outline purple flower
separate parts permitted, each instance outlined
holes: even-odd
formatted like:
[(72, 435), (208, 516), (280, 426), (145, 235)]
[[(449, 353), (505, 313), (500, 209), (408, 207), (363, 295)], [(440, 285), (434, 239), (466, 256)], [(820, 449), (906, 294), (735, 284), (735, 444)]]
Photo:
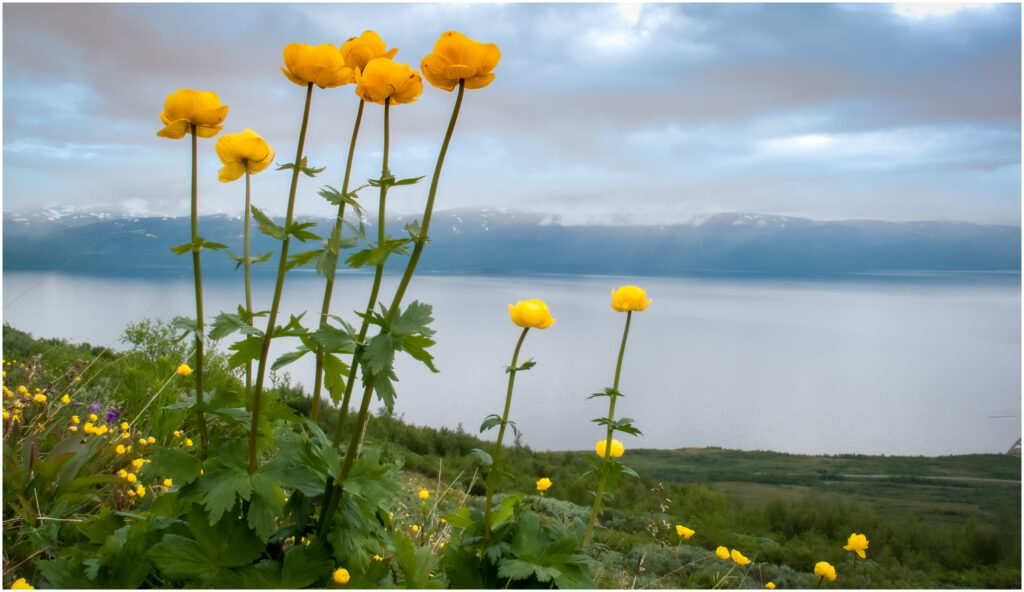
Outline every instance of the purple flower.
[(101, 406), (100, 402), (93, 402), (90, 407), (90, 413), (96, 413), (100, 410)]
[(106, 419), (107, 423), (112, 423), (116, 422), (119, 416), (119, 411), (115, 408), (113, 408), (106, 413)]

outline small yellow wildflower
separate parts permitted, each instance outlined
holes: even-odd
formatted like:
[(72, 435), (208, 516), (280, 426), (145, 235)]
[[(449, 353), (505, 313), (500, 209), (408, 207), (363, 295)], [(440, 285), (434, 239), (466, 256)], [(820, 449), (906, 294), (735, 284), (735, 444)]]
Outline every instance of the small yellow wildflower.
[(78, 428), (76, 428), (78, 427), (73, 425), (68, 428), (70, 432), (75, 433), (73, 432), (77, 432)]
[(145, 446), (147, 443), (147, 439), (145, 438), (141, 438), (141, 436), (138, 442), (140, 445)]
[(383, 557), (377, 554), (374, 554), (373, 556), (373, 560), (376, 561), (380, 562), (383, 561)]
[(98, 418), (98, 417), (95, 413), (88, 415), (90, 423), (91, 422), (96, 422)]
[(720, 546), (715, 550), (716, 555), (719, 559), (726, 560), (730, 559), (730, 554), (728, 549), (724, 546)]
[(429, 498), (430, 494), (428, 490), (424, 489), (419, 491), (419, 495), (418, 493), (420, 499), (425, 500)]
[(10, 414), (8, 411), (4, 410), (2, 413), (3, 420), (7, 420), (10, 418)]
[(145, 465), (145, 460), (141, 458), (137, 458), (132, 461), (132, 463), (131, 463), (135, 470), (140, 470), (143, 465), (144, 463)]
[(24, 394), (22, 395), (27, 395), (29, 391), (28, 390), (24, 385), (19, 385), (17, 389), (19, 393)]
[(118, 455), (122, 455), (125, 454), (126, 450), (124, 445), (120, 444), (118, 444), (115, 449), (115, 451)]
[(191, 440), (192, 439), (186, 438), (185, 442), (185, 446), (188, 447), (192, 447), (193, 445), (193, 441)]
[(81, 382), (82, 378), (80, 376), (75, 378), (76, 382)]
[(176, 430), (173, 432), (174, 438), (180, 438), (182, 434), (183, 433), (179, 430)]
[(743, 554), (734, 548), (731, 552), (731, 558), (736, 564), (741, 566), (749, 564), (750, 560), (743, 555)]
[(677, 534), (685, 539), (690, 539), (695, 533), (695, 531), (684, 526), (680, 525), (676, 525), (675, 527)]
[(71, 401), (69, 395), (65, 394), (61, 397), (61, 401), (64, 405), (70, 404)]
[(92, 434), (94, 431), (94, 427), (92, 423), (93, 422), (86, 422), (83, 426), (83, 432), (87, 434)]
[(155, 444), (156, 440), (154, 436), (150, 436), (146, 439), (146, 443), (151, 445), (154, 444)]
[(136, 493), (140, 498), (145, 497), (146, 493), (146, 490), (144, 486), (140, 484), (136, 489)]
[(765, 588), (767, 589), (774, 590), (776, 586), (775, 585), (773, 582), (770, 581), (766, 583)]
[(188, 365), (183, 363), (176, 370), (177, 374), (184, 376), (188, 376), (192, 373), (192, 369)]
[(168, 478), (163, 481), (164, 488), (165, 487), (170, 488), (173, 484), (172, 479)]
[(47, 398), (45, 395), (41, 394), (35, 394), (34, 396), (34, 400), (38, 403), (42, 403), (46, 402)]
[(129, 483), (135, 483), (137, 480), (137, 476), (133, 473), (128, 473), (126, 478)]
[(73, 423), (77, 425), (78, 424), (80, 423), (80, 420), (78, 416), (77, 415), (73, 415), (72, 418), (71, 417)]
[(33, 585), (28, 584), (25, 578), (19, 578), (14, 581), (11, 585), (10, 589), (35, 589)]
[[(610, 457), (615, 458), (621, 457), (624, 452), (624, 447), (621, 441), (613, 439), (611, 445)], [(598, 456), (604, 459), (606, 451), (606, 440), (602, 440), (596, 443), (595, 449)]]
[(815, 564), (814, 569), (814, 574), (821, 577), (830, 582), (835, 580), (837, 578), (837, 574), (835, 568), (827, 562), (822, 561)]
[(128, 475), (127, 471), (123, 469), (122, 469), (118, 471), (118, 475), (123, 479), (127, 479)]
[(536, 482), (536, 489), (541, 492), (548, 490), (552, 485), (551, 479), (544, 477)]
[(130, 497), (134, 498), (136, 495), (134, 490), (129, 489), (126, 494)]
[(350, 579), (350, 574), (345, 568), (339, 568), (333, 572), (332, 578), (334, 582), (340, 585), (344, 585), (348, 583)]
[(123, 439), (130, 439), (130, 432), (122, 432), (121, 437)]
[(860, 534), (852, 533), (848, 539), (848, 544), (842, 548), (846, 550), (856, 552), (859, 557), (863, 559), (866, 558), (865, 550), (868, 549), (869, 542), (864, 534)]
[(104, 425), (103, 425), (98, 428), (94, 429), (94, 435), (101, 435), (106, 434), (109, 430), (108, 426)]
[(414, 533), (418, 532), (420, 528), (419, 525), (418, 525), (415, 524), (410, 527), (411, 529)]
[(130, 425), (126, 422), (122, 422), (120, 426), (121, 430), (123, 431), (127, 431), (130, 429)]

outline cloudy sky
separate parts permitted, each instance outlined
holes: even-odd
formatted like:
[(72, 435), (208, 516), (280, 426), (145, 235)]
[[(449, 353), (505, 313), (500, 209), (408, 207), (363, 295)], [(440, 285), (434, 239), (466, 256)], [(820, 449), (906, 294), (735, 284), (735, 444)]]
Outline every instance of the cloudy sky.
[[(488, 207), (558, 213), (566, 223), (686, 221), (714, 212), (739, 211), (826, 219), (955, 220), (1019, 225), (1021, 216), (1021, 5), (759, 4), (437, 4), (33, 4), (3, 4), (3, 210), (14, 211), (56, 207), (129, 212), (136, 215), (187, 215), (189, 143), (156, 137), (165, 96), (180, 88), (215, 91), (230, 108), (224, 132), (253, 128), (274, 146), (282, 163), (293, 160), (305, 91), (280, 74), (282, 48), (289, 42), (337, 44), (370, 28), (399, 50), (395, 59), (416, 68), (441, 33), (450, 29), (499, 46), (503, 56), (490, 87), (468, 92), (441, 181), (438, 208)], [(297, 213), (329, 216), (333, 211), (315, 193), (320, 184), (339, 185), (358, 99), (350, 86), (314, 91), (307, 153), (311, 163), (328, 169), (316, 179), (301, 179)], [(393, 108), (391, 169), (400, 177), (430, 174), (455, 95), (427, 86), (419, 102)], [(243, 183), (220, 184), (213, 140), (200, 140), (200, 211), (240, 214), (243, 202)], [(380, 166), (382, 107), (368, 105), (355, 161), (354, 179), (377, 176)], [(254, 177), (254, 201), (266, 210), (281, 215), (287, 198), (288, 173), (269, 170)], [(392, 190), (390, 204), (396, 214), (421, 211), (426, 185)]]

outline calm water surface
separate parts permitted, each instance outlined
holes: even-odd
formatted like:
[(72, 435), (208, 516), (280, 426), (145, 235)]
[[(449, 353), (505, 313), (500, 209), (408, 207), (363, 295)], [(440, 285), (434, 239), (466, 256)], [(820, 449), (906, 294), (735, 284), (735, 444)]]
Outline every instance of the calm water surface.
[[(588, 449), (604, 434), (590, 419), (607, 413), (606, 399), (585, 399), (611, 384), (625, 315), (610, 310), (610, 290), (622, 284), (640, 284), (654, 301), (645, 312), (634, 313), (620, 384), (618, 415), (633, 417), (644, 436), (622, 438), (627, 447), (665, 448), (714, 446), (794, 452), (932, 455), (1005, 451), (1021, 434), (1021, 298), (1019, 281), (974, 283), (846, 282), (792, 282), (598, 277), (574, 278), (501, 278), (420, 276), (413, 280), (406, 300), (419, 299), (434, 304), (437, 345), (433, 349), (439, 375), (399, 353), (396, 411), (411, 423), (476, 431), (483, 417), (502, 410), (507, 377), (504, 373), (520, 330), (508, 320), (508, 305), (522, 299), (545, 299), (557, 321), (550, 329), (528, 333), (520, 358), (533, 357), (539, 365), (518, 377), (510, 416), (522, 430), (524, 442), (537, 449)], [(117, 279), (31, 273), (3, 274), (3, 321), (39, 337), (58, 337), (116, 347), (127, 323), (145, 317), (167, 319), (195, 314), (191, 274), (175, 280)], [(295, 274), (285, 284), (283, 312), (319, 311), (323, 279)], [(370, 276), (350, 274), (336, 284), (332, 311), (354, 323), (369, 288)], [(203, 294), (208, 314), (234, 309), (244, 296), (239, 280), (207, 280)], [(286, 368), (295, 382), (312, 385), (312, 359), (304, 359)], [(268, 309), (273, 278), (258, 278), (254, 287)], [(273, 356), (295, 348), (296, 340), (275, 340)], [(382, 293), (389, 302), (398, 279), (386, 277)]]

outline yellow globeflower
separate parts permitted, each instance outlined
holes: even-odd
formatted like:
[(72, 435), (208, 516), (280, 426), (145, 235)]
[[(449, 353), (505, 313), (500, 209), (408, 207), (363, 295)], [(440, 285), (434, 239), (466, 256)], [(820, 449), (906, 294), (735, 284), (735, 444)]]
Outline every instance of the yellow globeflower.
[[(611, 447), (610, 456), (613, 458), (617, 458), (622, 456), (624, 452), (624, 446), (619, 440), (613, 439), (611, 443)], [(605, 458), (607, 440), (602, 440), (597, 442), (595, 449), (599, 457)]]
[(729, 560), (730, 556), (729, 550), (724, 546), (720, 546), (716, 549), (715, 553), (718, 558), (724, 560)]
[(644, 290), (635, 286), (623, 286), (612, 292), (612, 307), (616, 312), (639, 311), (643, 311), (649, 304), (651, 300), (646, 298), (646, 294)]
[(98, 416), (95, 414), (93, 413), (88, 416), (90, 422), (95, 422), (98, 420)]
[(345, 568), (339, 568), (334, 571), (332, 577), (334, 582), (340, 585), (344, 585), (348, 583), (350, 579), (350, 574)]
[(69, 395), (66, 394), (61, 397), (61, 402), (66, 405), (71, 403), (69, 402), (71, 402)]
[(552, 317), (546, 304), (540, 300), (529, 300), (525, 301), (520, 301), (515, 305), (509, 305), (511, 320), (517, 325), (524, 328), (532, 328), (545, 329), (551, 326), (556, 320)]
[(423, 489), (418, 494), (420, 499), (425, 500), (429, 498), (429, 491), (425, 489)]
[(260, 135), (256, 134), (252, 129), (246, 129), (239, 133), (225, 134), (219, 138), (215, 146), (217, 154), (224, 166), (220, 169), (218, 179), (222, 182), (229, 182), (239, 179), (247, 170), (251, 175), (260, 172), (267, 168), (273, 161), (275, 154), (273, 150)]
[(551, 479), (544, 477), (536, 482), (536, 486), (537, 490), (543, 492), (549, 489), (552, 485)]
[(776, 587), (774, 583), (770, 581), (765, 584), (765, 588), (772, 590), (774, 590)]
[(3, 420), (6, 420), (10, 418), (10, 415), (8, 411), (4, 410), (2, 413)]
[(29, 393), (28, 388), (23, 385), (19, 385), (17, 389), (19, 393), (23, 393), (22, 394), (27, 396)]
[(419, 525), (418, 525), (415, 524), (410, 527), (411, 529), (414, 533), (418, 532), (420, 528)]
[(750, 560), (743, 555), (743, 554), (734, 548), (731, 552), (731, 558), (736, 564), (741, 566), (749, 564)]
[(822, 561), (815, 564), (814, 569), (814, 574), (821, 577), (830, 582), (835, 580), (837, 576), (835, 568), (827, 562)]
[(135, 470), (140, 470), (141, 468), (145, 463), (145, 459), (141, 458), (136, 458), (138, 459), (134, 459), (131, 463)]
[(19, 578), (14, 581), (11, 585), (10, 589), (35, 589), (33, 585), (28, 584), (25, 578)]
[(146, 489), (142, 484), (138, 485), (136, 489), (136, 493), (140, 498), (145, 497), (146, 493)]
[(83, 426), (83, 432), (87, 434), (92, 434), (95, 430), (93, 424), (90, 422), (86, 422)]
[(868, 549), (869, 542), (864, 534), (860, 534), (852, 533), (848, 539), (848, 544), (842, 548), (846, 550), (856, 552), (861, 559), (866, 558), (865, 550)]
[(186, 447), (191, 447), (193, 446), (193, 442), (190, 438), (186, 438), (185, 442), (184, 443)]
[(183, 363), (177, 368), (176, 373), (183, 376), (188, 376), (192, 373), (192, 369), (188, 365)]
[(135, 483), (137, 480), (137, 476), (133, 473), (128, 473), (126, 477), (127, 481), (130, 483)]
[(156, 440), (154, 436), (150, 436), (146, 439), (146, 443), (151, 445), (156, 443)]
[(377, 58), (393, 59), (399, 49), (395, 48), (387, 50), (383, 41), (375, 31), (365, 31), (362, 35), (348, 39), (340, 46), (340, 52), (346, 65), (360, 71), (364, 69), (371, 60)]
[(127, 479), (128, 475), (127, 471), (123, 469), (122, 469), (118, 471), (118, 475), (123, 479)]
[(33, 398), (38, 403), (42, 403), (46, 402), (47, 398), (45, 395), (41, 394), (35, 394)]
[(115, 449), (116, 454), (121, 455), (125, 454), (126, 450), (124, 445), (118, 444)]
[(681, 525), (676, 525), (675, 528), (678, 535), (686, 539), (691, 538), (695, 533), (695, 531), (691, 529)]
[(80, 420), (78, 416), (77, 415), (73, 415), (72, 418), (72, 422), (77, 425), (78, 424), (80, 423)]
[(330, 44), (323, 44), (315, 46), (306, 44), (290, 43), (284, 48), (283, 57), (286, 66), (281, 69), (287, 78), (294, 83), (301, 86), (306, 86), (311, 83), (323, 88), (332, 88), (353, 82), (353, 69), (346, 66), (341, 53), (338, 48)]
[(383, 105), (386, 99), (390, 99), (390, 105), (415, 102), (422, 93), (422, 80), (419, 73), (413, 70), (406, 64), (399, 64), (387, 58), (376, 58), (369, 61), (365, 68), (356, 71), (355, 78), (357, 86), (355, 91), (357, 95), (366, 101)]
[(162, 482), (164, 486), (169, 488), (170, 487), (174, 484), (173, 483), (172, 479), (168, 479), (170, 478), (166, 479)]
[(186, 89), (181, 89), (166, 97), (164, 112), (159, 115), (165, 127), (157, 132), (158, 136), (173, 139), (180, 139), (190, 132), (192, 123), (196, 126), (196, 134), (200, 137), (209, 138), (215, 136), (222, 128), (222, 123), (226, 117), (229, 107), (221, 103), (216, 93)]
[(431, 85), (444, 90), (451, 91), (459, 84), (460, 79), (465, 79), (465, 88), (470, 89), (482, 88), (490, 84), (496, 76), (491, 72), (497, 65), (501, 57), (501, 53), (497, 46), (492, 43), (486, 44), (472, 40), (459, 32), (450, 31), (443, 34), (436, 43), (432, 53), (424, 57), (420, 64), (423, 75)]
[(378, 554), (374, 554), (373, 556), (373, 560), (376, 561), (380, 562), (383, 561), (383, 557)]
[(120, 425), (121, 430), (126, 431), (128, 431), (130, 429), (130, 425), (126, 422), (122, 422)]

